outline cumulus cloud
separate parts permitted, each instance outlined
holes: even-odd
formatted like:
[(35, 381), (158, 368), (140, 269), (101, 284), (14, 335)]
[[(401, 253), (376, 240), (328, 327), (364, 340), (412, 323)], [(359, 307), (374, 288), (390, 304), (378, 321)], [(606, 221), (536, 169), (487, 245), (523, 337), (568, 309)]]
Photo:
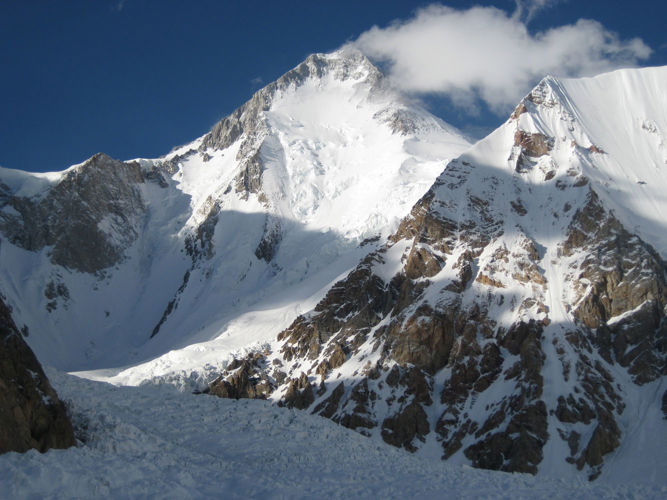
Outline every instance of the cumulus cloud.
[[(600, 23), (590, 20), (580, 20), (575, 24), (556, 27), (540, 33), (530, 33), (525, 24), (528, 14), (511, 15), (493, 7), (476, 7), (466, 10), (456, 10), (438, 4), (417, 11), (413, 18), (403, 22), (397, 22), (385, 28), (374, 27), (360, 36), (353, 44), (373, 59), (387, 63), (389, 76), (400, 89), (416, 93), (440, 93), (449, 95), (456, 104), (467, 105), (481, 97), (495, 112), (502, 112), (514, 105), (540, 79), (548, 74), (559, 76), (588, 76), (620, 67), (636, 65), (639, 60), (649, 57), (651, 50), (641, 39), (621, 40), (616, 34), (605, 29)], [(522, 1), (523, 7), (544, 8), (550, 0)]]

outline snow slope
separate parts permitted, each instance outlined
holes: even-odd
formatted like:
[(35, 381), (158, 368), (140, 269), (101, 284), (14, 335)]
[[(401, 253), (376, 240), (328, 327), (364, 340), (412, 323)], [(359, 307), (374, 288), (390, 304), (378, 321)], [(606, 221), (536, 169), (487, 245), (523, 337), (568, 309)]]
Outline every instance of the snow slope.
[(297, 411), (274, 407), (263, 401), (241, 400), (237, 401), (180, 393), (168, 387), (115, 387), (49, 371), (48, 375), (72, 412), (78, 437), (84, 440), (77, 449), (55, 450), (42, 454), (32, 451), (24, 454), (10, 453), (0, 456), (0, 492), (9, 498), (323, 498), (444, 498), (566, 498), (570, 499), (607, 498), (664, 498), (667, 492), (666, 484), (633, 484), (589, 483), (583, 480), (559, 480), (473, 469), (421, 458), (376, 442), (326, 420)]

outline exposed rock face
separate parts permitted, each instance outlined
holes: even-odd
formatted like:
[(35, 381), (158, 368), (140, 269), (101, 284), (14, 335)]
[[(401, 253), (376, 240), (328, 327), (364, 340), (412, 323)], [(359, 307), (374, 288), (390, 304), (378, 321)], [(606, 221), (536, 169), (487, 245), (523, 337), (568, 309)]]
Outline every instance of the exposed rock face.
[(0, 230), (11, 243), (30, 251), (36, 251), (51, 246), (51, 262), (67, 268), (83, 272), (94, 273), (113, 265), (123, 259), (125, 250), (135, 241), (141, 228), (141, 219), (146, 209), (138, 185), (150, 179), (160, 182), (159, 172), (144, 173), (137, 162), (121, 162), (99, 153), (80, 166), (72, 169), (43, 197), (29, 198), (7, 194), (0, 201), (0, 209), (8, 205), (14, 210), (0, 212)]
[[(326, 405), (314, 408), (350, 427), (380, 428), (384, 441), (414, 451), (433, 429), (447, 458), (461, 449), (465, 438), (476, 437), (477, 441), (465, 448), (465, 454), (477, 466), (536, 472), (547, 437), (547, 411), (541, 399), (543, 355), (540, 344), (544, 327), (544, 308), (537, 301), (521, 303), (522, 310), (534, 312), (540, 320), (516, 321), (504, 330), (489, 316), (489, 309), (500, 299), (475, 293), (476, 303), (463, 299), (473, 282), (494, 289), (510, 275), (530, 287), (543, 287), (544, 280), (535, 263), (540, 257), (532, 242), (524, 235), (512, 252), (512, 267), (491, 263), (508, 261), (510, 251), (496, 242), (503, 236), (503, 223), (486, 197), (461, 197), (458, 201), (465, 203), (467, 221), (456, 221), (454, 202), (444, 211), (435, 189), (446, 185), (448, 190), (455, 190), (457, 182), (471, 169), (471, 165), (452, 163), (438, 183), (415, 207), (389, 245), (365, 259), (344, 281), (334, 286), (308, 319), (300, 318), (278, 338), (284, 341), (282, 354), (286, 360), (311, 360), (322, 383), (336, 380), (329, 372), (341, 364), (332, 355), (342, 351), (353, 362), (359, 362), (361, 379), (347, 395), (330, 395)], [(470, 403), (495, 383), (511, 384), (518, 395), (501, 400), (486, 421), (476, 422), (467, 416)], [(398, 263), (399, 272), (386, 282), (377, 271), (392, 261)], [(494, 243), (493, 260), (480, 269), (480, 255)], [(434, 287), (428, 280), (446, 272), (449, 277)], [(439, 419), (430, 422), (426, 415), (439, 406)], [(388, 390), (394, 395), (381, 401), (379, 394)], [(379, 406), (390, 408), (382, 418)], [(339, 411), (331, 412), (335, 399)], [(428, 293), (433, 299), (423, 300)]]
[(313, 402), (315, 398), (313, 389), (306, 375), (302, 372), (299, 377), (289, 381), (283, 400), (284, 405), (291, 408), (304, 409), (309, 407)]
[(64, 406), (49, 383), (38, 361), (21, 336), (13, 321), (9, 309), (0, 299), (0, 453), (11, 451), (23, 452), (33, 448), (43, 452), (51, 448), (66, 448), (76, 445), (71, 425)]
[(667, 291), (665, 279), (665, 264), (655, 250), (630, 233), (612, 216), (605, 213), (597, 197), (593, 194), (587, 204), (575, 214), (563, 249), (565, 256), (573, 255), (576, 248), (586, 250), (585, 258), (573, 262), (571, 277), (577, 281), (577, 301), (571, 312), (582, 324), (597, 332), (592, 342), (603, 358), (610, 363), (616, 362), (627, 369), (637, 384), (650, 382), (666, 374), (665, 357), (667, 350), (667, 324), (664, 319), (667, 308)]
[(219, 203), (209, 197), (200, 211), (204, 216), (202, 221), (196, 227), (194, 231), (185, 238), (185, 247), (186, 253), (191, 257), (193, 266), (200, 260), (213, 258), (214, 252), (213, 238), (216, 225), (219, 220), (219, 216), (221, 208)]
[(262, 372), (263, 357), (258, 354), (253, 354), (248, 359), (240, 361), (236, 360), (229, 364), (226, 370), (220, 377), (210, 384), (209, 392), (214, 395), (225, 398), (237, 399), (241, 398), (260, 399), (265, 399), (274, 387), (273, 383), (266, 374)]
[(520, 124), (539, 109), (556, 110), (575, 134), (579, 134), (572, 116), (562, 109), (548, 81), (537, 87), (519, 106), (505, 127), (515, 127), (500, 165), (476, 164), (474, 152), (451, 162), (384, 247), (368, 255), (346, 278), (335, 284), (311, 312), (298, 318), (279, 336), (275, 362), (280, 364), (285, 381), (276, 380), (271, 398), (283, 404), (307, 410), (414, 452), (430, 440), (440, 444), (443, 459), (464, 458), (477, 467), (536, 474), (548, 442), (562, 442), (570, 454), (561, 458), (594, 479), (601, 471), (606, 455), (616, 449), (623, 438), (618, 418), (625, 411), (624, 391), (611, 374), (621, 372), (626, 387), (654, 382), (666, 374), (667, 332), (667, 284), (665, 263), (651, 246), (628, 230), (603, 204), (580, 167), (595, 151)]
[(255, 251), (255, 256), (259, 259), (264, 259), (267, 263), (271, 261), (275, 255), (277, 248), (280, 243), (282, 236), (280, 223), (276, 218), (266, 215), (264, 232), (263, 236)]
[[(665, 374), (664, 310), (667, 298), (664, 265), (649, 245), (628, 234), (608, 212), (594, 213), (597, 223), (586, 226), (586, 215), (601, 209), (594, 193), (574, 216), (560, 250), (565, 258), (576, 254), (578, 260), (569, 262), (571, 285), (578, 293), (570, 331), (552, 323), (546, 300), (548, 285), (536, 243), (524, 234), (514, 240), (512, 251), (502, 241), (505, 235), (488, 204), (469, 199), (470, 220), (457, 224), (438, 209), (432, 191), (418, 204), (390, 244), (365, 259), (346, 279), (335, 285), (309, 317), (300, 317), (281, 335), (283, 360), (305, 372), (290, 381), (284, 393), (276, 382), (278, 399), (291, 407), (306, 408), (366, 434), (375, 428), (386, 442), (414, 451), (434, 432), (443, 449), (443, 459), (461, 452), (477, 467), (535, 473), (543, 457), (543, 448), (550, 438), (566, 440), (572, 453), (568, 460), (580, 469), (587, 467), (592, 478), (599, 474), (604, 455), (619, 446), (621, 434), (615, 418), (625, 410), (622, 398), (608, 372), (615, 363), (628, 368), (636, 383), (647, 383)], [(565, 380), (574, 383), (577, 390), (544, 401), (544, 361), (554, 348)], [(401, 270), (388, 282), (375, 273), (392, 258), (402, 262)], [(347, 363), (355, 363), (358, 382), (337, 381), (336, 370)], [(504, 325), (495, 314), (506, 300), (515, 319)], [(583, 443), (576, 424), (591, 427), (591, 437)], [(453, 164), (438, 184), (462, 172)], [(525, 295), (506, 294), (501, 289), (522, 286)], [(429, 279), (446, 273), (448, 277), (432, 285)], [(436, 420), (429, 420), (428, 413), (440, 415)], [(599, 351), (602, 361), (590, 353)]]

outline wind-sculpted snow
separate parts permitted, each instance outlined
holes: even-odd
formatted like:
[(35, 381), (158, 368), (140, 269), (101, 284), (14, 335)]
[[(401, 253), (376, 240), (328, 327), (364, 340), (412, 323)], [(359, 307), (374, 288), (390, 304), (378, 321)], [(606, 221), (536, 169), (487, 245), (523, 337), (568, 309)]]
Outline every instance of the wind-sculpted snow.
[(169, 387), (116, 387), (84, 380), (50, 371), (49, 376), (70, 408), (80, 446), (69, 450), (21, 454), (11, 453), (0, 456), (0, 491), (10, 498), (88, 498), (92, 497), (113, 498), (313, 498), (317, 497), (402, 498), (417, 496), (421, 498), (549, 498), (660, 498), (665, 492), (659, 485), (620, 484), (589, 484), (583, 480), (562, 480), (478, 470), (421, 458), (376, 442), (324, 419), (295, 410), (275, 407), (264, 401), (230, 400), (180, 393)]

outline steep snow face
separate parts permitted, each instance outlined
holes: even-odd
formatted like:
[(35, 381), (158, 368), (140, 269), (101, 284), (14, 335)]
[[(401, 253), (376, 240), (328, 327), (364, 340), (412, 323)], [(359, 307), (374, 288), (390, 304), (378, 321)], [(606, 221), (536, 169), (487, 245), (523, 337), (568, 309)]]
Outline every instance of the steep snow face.
[[(287, 326), (302, 308), (312, 306), (331, 282), (349, 270), (359, 258), (382, 242), (450, 160), (469, 145), (460, 134), (387, 87), (381, 74), (360, 52), (344, 51), (312, 57), (260, 91), (206, 135), (158, 159), (140, 159), (123, 163), (100, 155), (61, 174), (35, 175), (3, 170), (0, 174), (0, 227), (3, 233), (0, 288), (14, 308), (15, 319), (34, 333), (27, 339), (43, 361), (70, 370), (130, 365), (202, 341), (215, 366), (225, 363), (232, 346), (258, 346)], [(173, 355), (156, 359), (151, 366), (162, 373), (186, 368), (171, 361)], [(271, 318), (261, 328), (250, 331), (235, 327), (258, 315)]]
[(265, 160), (264, 189), (282, 217), (298, 221), (310, 230), (335, 230), (347, 238), (367, 238), (394, 230), (398, 222), (425, 191), (444, 167), (442, 161), (465, 144), (460, 136), (447, 132), (436, 119), (418, 110), (407, 110), (393, 94), (370, 89), (365, 79), (340, 82), (333, 75), (329, 74), (319, 80), (308, 79), (296, 89), (278, 93), (267, 115), (270, 140), (265, 140), (261, 152)]
[[(337, 232), (347, 239), (361, 239), (391, 232), (417, 199), (425, 192), (450, 159), (468, 146), (467, 141), (453, 129), (385, 86), (381, 73), (360, 53), (346, 50), (326, 55), (314, 55), (273, 84), (260, 91), (251, 101), (223, 121), (195, 147), (215, 159), (219, 155), (231, 161), (220, 162), (217, 171), (201, 161), (201, 156), (195, 155), (179, 172), (182, 190), (193, 197), (192, 208), (197, 208), (210, 196), (221, 198), (219, 191), (231, 186), (238, 192), (259, 194), (262, 202), (278, 218), (297, 222), (307, 230)], [(233, 174), (236, 179), (225, 179), (223, 172)]]
[[(590, 78), (557, 80), (549, 77), (524, 102), (529, 110), (539, 111), (520, 115), (519, 123), (522, 130), (550, 135), (555, 139), (553, 157), (577, 156), (583, 175), (590, 179), (596, 191), (624, 225), (655, 247), (663, 257), (667, 259), (667, 232), (664, 227), (667, 216), (667, 115), (667, 92), (664, 85), (667, 80), (667, 67), (615, 71)], [(582, 154), (585, 149), (599, 152), (588, 156)]]
[[(386, 243), (360, 261), (353, 271), (333, 286), (316, 306), (303, 314), (265, 348), (230, 364), (209, 390), (223, 397), (267, 397), (287, 406), (304, 409), (416, 453), (485, 468), (563, 476), (657, 477), (665, 461), (665, 451), (646, 440), (649, 435), (665, 436), (665, 345), (667, 341), (667, 279), (664, 255), (656, 251), (667, 232), (667, 219), (639, 216), (643, 204), (625, 204), (622, 197), (611, 198), (616, 188), (609, 179), (618, 174), (618, 188), (629, 193), (644, 186), (633, 181), (633, 158), (660, 158), (662, 142), (635, 138), (645, 130), (625, 126), (653, 106), (660, 106), (649, 116), (667, 115), (667, 103), (655, 94), (664, 69), (607, 74), (598, 78), (630, 94), (631, 109), (620, 99), (593, 97), (599, 79), (560, 82), (548, 77), (527, 96), (504, 125), (451, 162)], [(606, 121), (619, 120), (618, 144), (611, 144), (615, 125)], [(613, 151), (640, 148), (644, 151), (615, 157)], [(663, 211), (664, 199), (656, 194), (650, 202)], [(640, 441), (649, 460), (636, 456)]]

